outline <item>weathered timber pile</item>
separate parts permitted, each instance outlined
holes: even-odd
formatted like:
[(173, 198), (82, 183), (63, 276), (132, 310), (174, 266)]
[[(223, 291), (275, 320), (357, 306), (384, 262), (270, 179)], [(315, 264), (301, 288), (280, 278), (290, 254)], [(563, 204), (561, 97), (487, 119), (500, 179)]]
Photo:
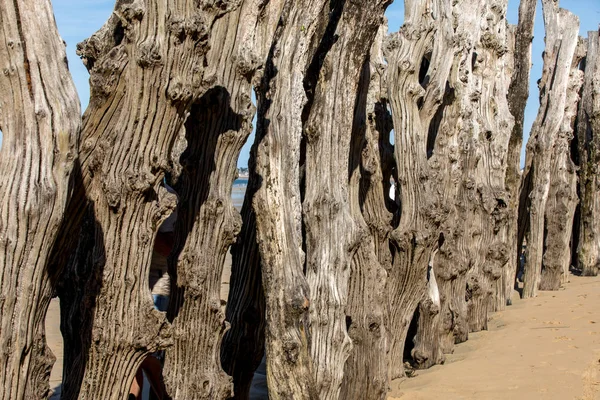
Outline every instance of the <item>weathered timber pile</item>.
[[(406, 368), (428, 368), (438, 363), (471, 333), (487, 329), (488, 314), (510, 306), (512, 292), (522, 284), (522, 298), (534, 297), (539, 290), (558, 290), (572, 272), (597, 276), (600, 265), (600, 54), (599, 31), (580, 39), (578, 18), (552, 0), (541, 1), (547, 40), (540, 86), (540, 109), (529, 138), (524, 171), (520, 168), (536, 0), (521, 0), (518, 26), (506, 23), (508, 0), (405, 0), (405, 22), (398, 32), (388, 34), (384, 13), (392, 0), (118, 0), (107, 24), (77, 48), (90, 74), (91, 101), (82, 118), (49, 0), (0, 0), (0, 60), (0, 128), (4, 137), (0, 157), (0, 399), (46, 399), (53, 356), (45, 343), (44, 320), (51, 297), (59, 296), (65, 346), (62, 399), (128, 399), (136, 373), (147, 360), (160, 354), (165, 399), (249, 399), (254, 372), (264, 358), (271, 399), (384, 399), (391, 379), (406, 377)], [(177, 217), (168, 261), (169, 303), (166, 313), (154, 308), (149, 281), (159, 228), (175, 210)], [(240, 215), (230, 199), (239, 155), (251, 132), (254, 115), (257, 121), (245, 201)], [(220, 285), (228, 249), (234, 258), (227, 307), (220, 302)]]

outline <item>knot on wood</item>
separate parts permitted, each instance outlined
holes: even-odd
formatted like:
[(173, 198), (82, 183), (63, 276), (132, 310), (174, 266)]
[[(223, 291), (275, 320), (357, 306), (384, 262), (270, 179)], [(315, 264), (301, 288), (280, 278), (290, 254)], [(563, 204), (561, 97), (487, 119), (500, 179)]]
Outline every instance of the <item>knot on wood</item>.
[(110, 208), (114, 210), (118, 209), (121, 203), (121, 197), (122, 197), (120, 185), (118, 185), (115, 181), (105, 177), (102, 182), (102, 190), (104, 194), (106, 202)]
[(489, 49), (496, 53), (497, 57), (502, 57), (508, 50), (507, 46), (500, 40), (498, 36), (493, 33), (487, 30), (482, 36), (480, 40), (483, 48)]
[(140, 67), (145, 68), (153, 67), (162, 65), (162, 57), (160, 53), (160, 49), (159, 42), (151, 39), (140, 44), (138, 51), (137, 63)]
[(260, 68), (262, 64), (260, 59), (257, 54), (250, 49), (241, 49), (236, 57), (235, 62), (236, 69), (239, 74), (247, 79), (251, 81), (256, 71)]
[(210, 32), (209, 25), (204, 14), (202, 13), (197, 13), (188, 18), (184, 18), (175, 16), (171, 16), (167, 22), (167, 29), (175, 39), (175, 44), (181, 44), (188, 38), (197, 42), (206, 48), (203, 49), (203, 53), (208, 49), (207, 46)]
[(167, 98), (174, 104), (180, 103), (187, 104), (193, 99), (194, 95), (194, 91), (191, 85), (182, 83), (178, 77), (174, 77), (169, 83), (167, 90)]
[(159, 227), (175, 210), (178, 202), (178, 198), (176, 194), (168, 191), (164, 186), (160, 185), (157, 191), (157, 196), (158, 200), (156, 210), (156, 212), (154, 213), (152, 221), (155, 227)]

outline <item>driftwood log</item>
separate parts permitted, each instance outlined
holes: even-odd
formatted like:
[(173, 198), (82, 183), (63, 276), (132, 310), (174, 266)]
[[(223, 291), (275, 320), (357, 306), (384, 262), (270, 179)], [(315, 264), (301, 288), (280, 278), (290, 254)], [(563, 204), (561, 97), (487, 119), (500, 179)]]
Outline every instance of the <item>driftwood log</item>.
[[(545, 224), (545, 212), (550, 188), (552, 156), (557, 140), (566, 105), (570, 74), (578, 40), (579, 18), (566, 10), (559, 9), (557, 1), (543, 0), (542, 4), (546, 31), (546, 49), (544, 53), (544, 64), (542, 77), (539, 83), (540, 91), (540, 108), (528, 141), (526, 161), (521, 185), (520, 224), (519, 240), (526, 242), (524, 274), (523, 298), (535, 297), (538, 293), (541, 277)], [(523, 246), (521, 241), (517, 247)]]
[(588, 43), (587, 54), (583, 63), (585, 74), (581, 101), (579, 105), (577, 125), (577, 132), (579, 163), (580, 216), (578, 230), (578, 242), (575, 250), (577, 254), (577, 266), (585, 276), (597, 276), (600, 266), (600, 181), (598, 177), (600, 160), (600, 33), (596, 31), (590, 31), (587, 38)]
[(58, 33), (50, 1), (4, 0), (0, 2), (0, 58), (2, 73), (0, 77), (0, 129), (2, 133), (2, 146), (0, 154), (0, 393), (0, 399), (39, 399), (48, 397), (49, 387), (48, 379), (55, 359), (46, 343), (45, 330), (46, 313), (60, 272), (52, 267), (48, 261), (65, 216), (65, 210), (70, 193), (71, 176), (77, 164), (81, 119), (79, 98), (67, 67), (65, 45)]

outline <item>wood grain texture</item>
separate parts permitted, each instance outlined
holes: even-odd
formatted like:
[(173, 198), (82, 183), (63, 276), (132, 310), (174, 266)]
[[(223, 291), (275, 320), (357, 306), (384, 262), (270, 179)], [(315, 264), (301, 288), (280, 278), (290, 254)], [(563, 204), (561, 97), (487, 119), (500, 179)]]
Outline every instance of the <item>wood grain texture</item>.
[(242, 221), (231, 200), (231, 189), (237, 173), (237, 162), (241, 149), (251, 132), (255, 108), (251, 102), (252, 82), (257, 82), (265, 61), (282, 6), (283, 1), (245, 1), (236, 9), (216, 21), (212, 28), (210, 48), (207, 54), (205, 74), (213, 86), (194, 103), (185, 125), (186, 129), (187, 148), (181, 157), (182, 174), (175, 188), (180, 195), (175, 235), (175, 254), (170, 260), (173, 286), (169, 312), (174, 332), (174, 347), (167, 351), (165, 366), (167, 390), (174, 399), (228, 399), (233, 393), (231, 379), (221, 368), (220, 356), (223, 333), (227, 328), (220, 300), (221, 278), (226, 255), (241, 228)]
[[(328, 51), (316, 55), (314, 92), (304, 129), (304, 136), (306, 141), (305, 192), (303, 207), (306, 247), (306, 276), (310, 292), (310, 346), (317, 393), (320, 399), (338, 399), (340, 392), (345, 364), (352, 348), (352, 343), (347, 331), (346, 309), (348, 300), (348, 286), (353, 258), (367, 232), (367, 228), (358, 214), (358, 221), (353, 217), (350, 203), (357, 201), (358, 191), (353, 191), (350, 199), (349, 178), (359, 166), (359, 161), (349, 163), (350, 147), (356, 110), (359, 105), (359, 83), (364, 64), (381, 22), (389, 0), (331, 2), (328, 24), (319, 49)], [(373, 247), (369, 254), (375, 262), (376, 256)]]
[(390, 375), (392, 379), (404, 376), (403, 363), (403, 352), (409, 324), (419, 303), (423, 298), (427, 281), (427, 270), (432, 254), (438, 243), (440, 223), (448, 216), (436, 204), (436, 198), (431, 180), (435, 171), (428, 162), (427, 145), (430, 126), (442, 101), (453, 60), (452, 6), (451, 2), (444, 0), (427, 1), (406, 1), (405, 6), (405, 22), (401, 29), (388, 40), (387, 48), (388, 70), (388, 89), (395, 130), (395, 154), (402, 211), (399, 224), (390, 235), (393, 263), (388, 279), (388, 290), (390, 313)]
[(600, 182), (598, 178), (600, 159), (600, 40), (600, 33), (596, 31), (589, 31), (587, 41), (587, 54), (584, 60), (584, 85), (578, 112), (577, 131), (579, 162), (579, 183), (581, 202), (581, 215), (580, 220), (577, 253), (577, 266), (586, 276), (597, 276), (600, 266), (600, 195)]
[(552, 153), (558, 136), (566, 104), (570, 72), (578, 40), (579, 18), (566, 10), (559, 9), (557, 0), (543, 0), (542, 4), (546, 31), (546, 49), (544, 53), (544, 64), (543, 73), (539, 84), (540, 90), (540, 109), (533, 125), (527, 147), (526, 160), (521, 187), (521, 193), (519, 239), (524, 238), (526, 242), (523, 298), (535, 297), (539, 288), (541, 277), (545, 220), (545, 210), (550, 187)]
[(505, 230), (509, 257), (508, 264), (500, 281), (504, 287), (504, 294), (500, 293), (501, 289), (497, 289), (496, 302), (496, 309), (501, 310), (505, 305), (511, 305), (511, 295), (514, 289), (517, 273), (520, 267), (520, 253), (521, 253), (518, 227), (521, 175), (521, 153), (524, 131), (525, 109), (529, 96), (530, 75), (532, 60), (532, 46), (537, 0), (521, 0), (519, 7), (519, 19), (514, 35), (514, 73), (510, 83), (508, 95), (509, 109), (515, 120), (508, 147), (506, 176), (505, 181), (505, 188), (508, 194), (508, 215)]
[(385, 74), (386, 67), (383, 56), (383, 42), (388, 26), (383, 24), (379, 29), (371, 48), (369, 58), (364, 64), (358, 89), (349, 159), (351, 175), (349, 183), (350, 209), (354, 220), (366, 232), (352, 260), (348, 288), (348, 299), (345, 311), (347, 331), (354, 347), (346, 361), (340, 399), (354, 399), (363, 397), (371, 399), (384, 399), (387, 392), (388, 380), (387, 348), (388, 344), (387, 298), (385, 290), (388, 271), (391, 267), (391, 256), (389, 250), (389, 235), (392, 229), (392, 214), (387, 208), (390, 176), (384, 176), (382, 160), (386, 158), (393, 160), (389, 138), (391, 127), (391, 117), (387, 109)]
[(214, 20), (239, 6), (238, 2), (177, 0), (168, 2), (163, 0), (137, 1), (118, 1), (115, 10), (103, 28), (79, 46), (78, 50), (90, 72), (91, 94), (90, 105), (84, 116), (81, 156), (81, 186), (84, 191), (73, 205), (73, 218), (87, 207), (84, 225), (89, 230), (82, 232), (78, 253), (81, 257), (73, 263), (70, 283), (77, 284), (63, 289), (65, 315), (71, 316), (63, 326), (75, 352), (66, 366), (63, 398), (98, 399), (125, 399), (138, 366), (147, 355), (173, 344), (172, 330), (164, 314), (155, 310), (149, 288), (148, 275), (156, 230), (176, 206), (176, 197), (165, 189), (162, 183), (165, 173), (176, 171), (171, 155), (193, 104), (211, 85), (203, 70)]
[(0, 118), (0, 128), (3, 138), (0, 158), (0, 399), (39, 399), (47, 397), (49, 392), (49, 377), (55, 358), (45, 342), (45, 317), (54, 289), (59, 271), (52, 269), (48, 262), (51, 251), (56, 241), (70, 194), (71, 177), (77, 158), (81, 120), (80, 103), (67, 65), (65, 45), (58, 33), (50, 1), (16, 0), (1, 0), (0, 5)]
[(552, 155), (550, 176), (551, 180), (545, 214), (545, 226), (544, 249), (540, 285), (540, 290), (559, 290), (561, 286), (568, 281), (572, 257), (571, 252), (572, 248), (571, 243), (575, 213), (578, 202), (577, 187), (578, 183), (576, 166), (572, 158), (572, 152), (575, 127), (581, 90), (583, 82), (583, 71), (579, 70), (579, 65), (586, 52), (586, 48), (581, 37), (574, 55), (567, 88), (565, 110)]

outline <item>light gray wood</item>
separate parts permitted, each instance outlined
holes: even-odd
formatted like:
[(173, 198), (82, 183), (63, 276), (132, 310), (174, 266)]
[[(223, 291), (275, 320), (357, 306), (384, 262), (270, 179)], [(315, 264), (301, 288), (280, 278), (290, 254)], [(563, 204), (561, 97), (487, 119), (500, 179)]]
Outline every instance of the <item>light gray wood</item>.
[(256, 137), (256, 173), (260, 183), (252, 201), (256, 219), (256, 237), (262, 262), (262, 274), (266, 305), (265, 343), (269, 396), (273, 399), (317, 399), (310, 348), (310, 328), (309, 315), (310, 297), (308, 284), (304, 272), (305, 254), (303, 250), (301, 194), (300, 189), (300, 154), (302, 134), (302, 112), (308, 101), (303, 82), (316, 47), (310, 43), (318, 43), (326, 24), (321, 21), (320, 13), (327, 1), (302, 1), (286, 2), (266, 64), (264, 77), (257, 92), (258, 109)]
[[(354, 346), (346, 362), (340, 398), (349, 400), (359, 398), (384, 399), (388, 388), (388, 367), (387, 350), (388, 338), (386, 282), (391, 263), (389, 248), (389, 234), (392, 229), (392, 214), (388, 211), (385, 199), (388, 195), (390, 176), (384, 174), (382, 159), (393, 160), (389, 138), (391, 127), (391, 117), (387, 109), (385, 74), (386, 67), (382, 48), (387, 29), (387, 24), (380, 27), (371, 49), (368, 61), (364, 64), (358, 91), (349, 162), (351, 173), (349, 185), (350, 207), (354, 220), (367, 233), (362, 240), (352, 260), (348, 290), (348, 302), (346, 308), (347, 330)], [(383, 184), (387, 178), (388, 185)]]
[(505, 304), (511, 305), (511, 296), (514, 290), (517, 273), (520, 266), (520, 246), (522, 242), (519, 238), (518, 220), (520, 199), (519, 190), (521, 182), (521, 153), (524, 130), (525, 108), (529, 97), (530, 75), (532, 59), (532, 46), (537, 0), (521, 0), (519, 8), (519, 18), (515, 33), (514, 44), (514, 73), (510, 84), (508, 96), (510, 113), (515, 117), (515, 123), (510, 138), (507, 157), (507, 167), (505, 183), (505, 187), (508, 194), (508, 217), (506, 227), (506, 243), (508, 247), (509, 259), (500, 282), (504, 284), (504, 294), (500, 294), (501, 288), (497, 292), (496, 310), (502, 310)]
[[(348, 336), (346, 310), (348, 299), (348, 287), (352, 265), (352, 260), (368, 231), (357, 211), (353, 217), (350, 203), (357, 201), (357, 191), (353, 190), (350, 198), (349, 177), (358, 167), (359, 163), (356, 159), (349, 165), (349, 154), (362, 69), (381, 22), (388, 0), (363, 1), (334, 3), (329, 15), (328, 28), (314, 57), (319, 63), (318, 69), (310, 70), (315, 80), (314, 92), (304, 129), (306, 143), (305, 194), (303, 205), (304, 224), (306, 232), (306, 276), (310, 291), (310, 345), (317, 396), (323, 400), (336, 400), (340, 393), (346, 361), (352, 349), (352, 342)], [(367, 256), (376, 262), (374, 247), (370, 247)], [(365, 268), (372, 267), (366, 263), (356, 267)]]
[(78, 154), (79, 136), (81, 121), (80, 103), (66, 61), (65, 45), (58, 33), (50, 0), (1, 0), (0, 5), (0, 129), (2, 133), (2, 145), (0, 156), (0, 400), (45, 399), (49, 392), (49, 377), (55, 358), (46, 343), (45, 330), (46, 313), (60, 272), (49, 265), (48, 260), (64, 218), (64, 211), (69, 198), (71, 177)]
[(579, 19), (571, 13), (558, 7), (558, 2), (551, 0), (543, 0), (542, 4), (546, 31), (546, 44), (543, 73), (539, 84), (540, 90), (540, 109), (531, 131), (531, 135), (527, 146), (527, 153), (521, 188), (521, 198), (525, 201), (520, 207), (520, 231), (525, 233), (518, 235), (526, 240), (524, 275), (523, 298), (536, 297), (541, 278), (544, 232), (544, 216), (550, 188), (552, 154), (557, 140), (563, 117), (566, 104), (570, 72), (578, 40)]
[[(187, 147), (181, 157), (182, 173), (175, 187), (179, 195), (178, 218), (175, 234), (175, 257), (171, 258), (172, 290), (169, 313), (174, 332), (174, 347), (167, 351), (164, 368), (167, 390), (174, 399), (228, 399), (234, 394), (231, 379), (221, 368), (220, 356), (223, 333), (227, 328), (220, 300), (221, 280), (226, 255), (240, 230), (242, 221), (231, 200), (231, 189), (237, 174), (237, 161), (242, 147), (251, 132), (255, 108), (251, 102), (252, 83), (259, 80), (284, 1), (265, 1), (252, 0), (242, 2), (238, 8), (217, 20), (212, 28), (210, 46), (206, 59), (205, 75), (212, 85), (192, 106), (190, 115), (185, 123)], [(250, 388), (248, 382), (241, 385), (237, 398)], [(262, 18), (263, 13), (270, 17)]]
[(176, 207), (176, 197), (163, 187), (163, 177), (168, 173), (177, 173), (170, 155), (179, 144), (181, 134), (192, 105), (212, 85), (204, 69), (213, 21), (239, 6), (237, 1), (212, 1), (200, 3), (190, 0), (170, 1), (160, 0), (140, 1), (118, 1), (108, 22), (88, 40), (77, 47), (90, 73), (91, 92), (90, 105), (85, 115), (82, 136), (80, 189), (70, 214), (74, 222), (85, 212), (82, 231), (72, 234), (80, 239), (61, 298), (66, 349), (63, 394), (64, 399), (125, 399), (136, 371), (146, 356), (172, 345), (174, 332), (164, 313), (155, 310), (149, 288), (148, 277), (155, 236), (159, 226)]
[(581, 37), (573, 58), (567, 90), (564, 114), (555, 144), (551, 162), (550, 185), (545, 214), (545, 231), (544, 250), (540, 283), (540, 290), (559, 290), (562, 285), (567, 282), (572, 259), (571, 248), (571, 241), (575, 211), (579, 201), (577, 193), (577, 169), (572, 158), (572, 142), (583, 80), (583, 72), (579, 70), (579, 65), (586, 52), (586, 48)]
[(577, 132), (580, 161), (579, 185), (581, 196), (581, 212), (577, 250), (577, 266), (585, 276), (597, 276), (600, 266), (600, 182), (598, 178), (600, 156), (600, 33), (596, 31), (589, 31), (587, 41), (588, 45), (584, 68), (585, 75), (582, 96), (579, 108)]
[[(427, 146), (430, 125), (442, 101), (453, 59), (452, 2), (444, 0), (428, 1), (424, 2), (408, 0), (405, 4), (405, 22), (400, 31), (389, 38), (387, 46), (388, 72), (388, 94), (394, 122), (395, 140), (395, 154), (402, 211), (399, 224), (390, 235), (393, 262), (388, 279), (388, 290), (390, 313), (390, 375), (392, 379), (404, 377), (403, 355), (408, 328), (414, 313), (425, 292), (427, 280), (427, 269), (431, 255), (438, 243), (439, 226), (445, 215), (437, 205), (432, 179), (435, 172), (428, 163)], [(426, 56), (431, 63), (427, 69), (428, 83), (420, 82), (420, 70)]]

